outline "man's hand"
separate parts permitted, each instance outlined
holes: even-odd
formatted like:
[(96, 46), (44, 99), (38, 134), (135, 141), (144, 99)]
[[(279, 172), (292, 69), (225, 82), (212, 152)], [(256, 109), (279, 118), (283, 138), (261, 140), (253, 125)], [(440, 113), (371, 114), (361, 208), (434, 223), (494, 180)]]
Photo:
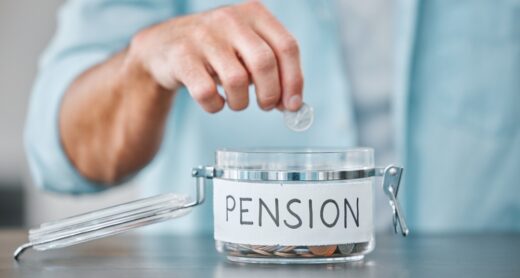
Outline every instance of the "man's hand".
[[(258, 105), (266, 111), (278, 106), (282, 109), (296, 110), (301, 106), (302, 98), (303, 79), (299, 56), (299, 49), (296, 41), (291, 35), (260, 2), (254, 1), (238, 5), (224, 7), (198, 14), (173, 19), (151, 27), (142, 31), (135, 36), (130, 45), (128, 57), (130, 63), (138, 63), (148, 72), (158, 84), (169, 90), (175, 90), (182, 85), (186, 86), (192, 97), (208, 112), (214, 113), (220, 111), (226, 101), (232, 110), (242, 110), (248, 106), (248, 87), (251, 82), (255, 85)], [(226, 95), (226, 100), (217, 92), (217, 83), (222, 84)]]
[(240, 5), (224, 7), (206, 12), (173, 19), (148, 28), (135, 35), (128, 48), (102, 63), (91, 68), (78, 77), (67, 90), (61, 106), (60, 117), (60, 135), (65, 151), (72, 162), (83, 176), (98, 182), (112, 184), (144, 167), (154, 156), (159, 148), (175, 91), (182, 85), (186, 86), (193, 97), (206, 111), (215, 113), (224, 107), (224, 99), (217, 91), (217, 83), (223, 84), (226, 95), (226, 101), (232, 110), (241, 110), (248, 106), (248, 85), (254, 82), (258, 102), (261, 108), (267, 110), (277, 107), (281, 109), (297, 110), (302, 105), (302, 94), (303, 80), (297, 43), (294, 39), (260, 2), (248, 2)]

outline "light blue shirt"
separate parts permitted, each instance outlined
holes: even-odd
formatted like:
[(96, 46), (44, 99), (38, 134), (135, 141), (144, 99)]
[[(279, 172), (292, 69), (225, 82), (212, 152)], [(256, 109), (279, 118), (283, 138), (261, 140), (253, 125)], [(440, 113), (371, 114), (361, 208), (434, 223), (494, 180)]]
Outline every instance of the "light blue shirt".
[[(399, 75), (395, 93), (394, 108), (397, 149), (406, 174), (400, 197), (404, 203), (412, 231), (520, 230), (520, 185), (516, 175), (520, 168), (520, 29), (520, 1), (424, 1), (420, 3), (404, 0), (399, 2), (397, 58)], [(174, 192), (193, 194), (192, 166), (213, 163), (214, 150), (221, 147), (274, 146), (325, 146), (344, 147), (356, 145), (357, 133), (348, 82), (340, 50), (341, 46), (332, 1), (272, 1), (264, 3), (299, 41), (305, 77), (305, 101), (315, 107), (315, 123), (306, 133), (293, 133), (283, 126), (281, 114), (276, 111), (265, 113), (252, 104), (246, 111), (237, 113), (227, 109), (215, 115), (207, 114), (193, 102), (186, 92), (178, 94), (168, 122), (161, 150), (154, 160), (136, 176), (144, 195)], [(67, 158), (61, 145), (58, 127), (59, 104), (66, 89), (79, 74), (125, 47), (134, 33), (147, 26), (181, 14), (203, 11), (230, 1), (177, 1), (155, 0), (143, 1), (77, 0), (67, 2), (60, 11), (57, 33), (42, 58), (38, 78), (31, 98), (25, 136), (28, 159), (35, 183), (49, 190), (76, 194), (101, 191), (103, 187), (81, 177)], [(193, 215), (164, 225), (178, 232), (208, 232), (212, 229), (210, 197), (208, 203), (194, 210)]]

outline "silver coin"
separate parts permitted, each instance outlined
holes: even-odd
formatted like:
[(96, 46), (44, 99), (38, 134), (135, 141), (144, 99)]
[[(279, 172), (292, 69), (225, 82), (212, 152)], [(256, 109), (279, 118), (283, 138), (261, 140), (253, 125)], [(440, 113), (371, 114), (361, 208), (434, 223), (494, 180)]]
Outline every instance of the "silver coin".
[(281, 247), (276, 250), (278, 252), (283, 252), (285, 253), (290, 252), (294, 249), (295, 249), (296, 246), (279, 246)]
[(290, 129), (294, 131), (300, 132), (306, 130), (312, 125), (314, 117), (314, 113), (313, 108), (305, 103), (303, 103), (299, 110), (293, 112), (286, 110), (283, 112), (285, 125)]
[(310, 251), (309, 252), (308, 248), (296, 248), (292, 250), (295, 253), (300, 254), (305, 253), (309, 253)]
[(356, 243), (355, 246), (355, 252), (363, 252), (367, 250), (368, 250), (369, 244), (369, 242), (362, 242), (360, 243)]
[(283, 257), (295, 257), (296, 255), (296, 254), (281, 252), (274, 252), (275, 257), (276, 256)]
[(237, 244), (235, 245), (237, 250), (242, 251), (250, 251), (251, 249), (250, 245), (242, 244)]
[(353, 243), (349, 244), (346, 244), (338, 245), (338, 248), (341, 253), (345, 255), (351, 254), (355, 246), (355, 244)]
[(238, 247), (237, 249), (237, 247), (233, 245), (228, 244), (226, 245), (225, 246), (226, 250), (231, 251), (237, 251), (238, 253), (239, 249)]

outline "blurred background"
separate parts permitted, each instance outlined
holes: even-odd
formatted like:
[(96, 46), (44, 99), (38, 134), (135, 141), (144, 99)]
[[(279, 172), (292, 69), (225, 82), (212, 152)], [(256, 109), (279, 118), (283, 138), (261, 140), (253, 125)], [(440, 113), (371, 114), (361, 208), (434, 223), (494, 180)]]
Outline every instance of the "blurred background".
[[(39, 57), (51, 39), (56, 27), (56, 14), (64, 0), (31, 1), (27, 0), (1, 0), (0, 5), (0, 150), (0, 227), (32, 227), (46, 221), (56, 219), (138, 198), (139, 194), (135, 184), (128, 184), (99, 194), (76, 197), (45, 192), (35, 187), (28, 172), (23, 145), (23, 131), (29, 97), (37, 71)], [(385, 95), (392, 85), (392, 66), (391, 62), (392, 46), (391, 24), (393, 15), (390, 10), (394, 1), (374, 0), (358, 3), (352, 0), (342, 1), (339, 7), (345, 14), (345, 18), (356, 18), (356, 24), (345, 24), (344, 37), (347, 50), (346, 57), (350, 62), (350, 67), (357, 67), (356, 71), (351, 72), (351, 80), (353, 88), (361, 92), (369, 92), (371, 96)], [(393, 152), (382, 152), (376, 142), (371, 142), (372, 134), (361, 134), (361, 139), (378, 151), (378, 161), (384, 164), (393, 160)], [(388, 105), (385, 98), (372, 98), (367, 100), (379, 108)], [(369, 125), (380, 122), (373, 118), (366, 118), (358, 124)], [(384, 125), (377, 128), (384, 134), (390, 132)], [(375, 79), (379, 82), (368, 82)], [(371, 80), (365, 80), (369, 75)]]
[[(56, 25), (56, 13), (65, 0), (32, 1), (28, 0), (0, 0), (0, 227), (31, 227), (43, 222), (138, 198), (137, 184), (129, 184), (91, 196), (75, 197), (44, 192), (34, 186), (28, 173), (23, 144), (23, 133), (29, 95), (36, 75), (39, 57), (53, 35)], [(457, 122), (460, 126), (471, 125), (464, 135), (473, 134), (484, 135), (488, 138), (504, 138), (498, 131), (494, 133), (486, 130), (498, 130), (502, 127), (515, 127), (514, 107), (502, 99), (486, 93), (489, 88), (504, 92), (504, 96), (513, 99), (518, 79), (514, 78), (517, 63), (512, 59), (519, 57), (514, 44), (488, 44), (498, 39), (512, 42), (520, 29), (516, 28), (520, 9), (515, 3), (499, 5), (492, 1), (483, 1), (478, 5), (461, 5), (449, 15), (452, 21), (447, 21), (457, 27), (445, 33), (435, 23), (435, 12), (423, 22), (431, 24), (434, 32), (427, 33), (439, 36), (448, 42), (456, 36), (466, 34), (473, 52), (451, 64), (457, 68), (469, 69), (468, 65), (473, 65), (471, 58), (483, 53), (487, 56), (477, 65), (487, 65), (474, 72), (467, 70), (458, 75), (446, 74), (437, 78), (445, 83), (438, 88), (444, 89), (454, 84), (453, 88), (444, 92), (447, 100), (452, 92), (459, 92), (460, 96), (456, 97), (452, 106), (458, 109), (466, 102), (471, 105), (479, 104), (472, 109), (454, 112), (447, 119), (461, 117)], [(392, 57), (394, 43), (392, 33), (394, 0), (374, 0), (366, 1), (344, 0), (339, 7), (341, 15), (343, 47), (349, 80), (355, 102), (371, 111), (383, 111), (390, 109), (390, 92), (394, 79)], [(390, 147), (381, 144), (394, 145), (388, 138), (392, 138), (392, 126), (384, 121), (378, 121), (376, 117), (386, 117), (384, 113), (371, 113), (374, 115), (364, 118), (356, 116), (359, 126), (369, 127), (358, 136), (363, 145), (375, 147), (378, 164), (384, 165), (394, 161), (395, 155)], [(443, 47), (424, 56), (437, 61), (430, 69), (424, 65), (424, 75), (441, 67), (451, 55), (458, 54), (456, 50), (444, 52)], [(483, 15), (488, 16), (483, 24), (490, 24), (479, 34), (468, 19)], [(504, 175), (503, 179), (498, 181), (498, 194), (506, 193), (509, 188), (508, 179), (514, 175)], [(506, 82), (486, 78), (495, 68), (503, 71)], [(481, 129), (479, 112), (482, 106), (488, 115), (487, 127)], [(489, 143), (484, 150), (495, 148), (498, 141), (481, 140), (474, 145)], [(499, 152), (490, 152), (486, 155), (505, 164)], [(493, 108), (505, 107), (510, 109), (495, 117)], [(418, 38), (418, 42), (436, 48), (425, 36)], [(460, 149), (454, 159), (466, 159)], [(507, 208), (512, 218), (516, 217), (517, 210)], [(481, 7), (496, 7), (492, 14)], [(496, 20), (495, 14), (504, 14), (504, 20)], [(490, 161), (475, 161), (475, 165), (485, 165)], [(515, 137), (510, 136), (510, 146), (515, 146)], [(485, 76), (481, 82), (472, 82), (480, 76)], [(453, 168), (443, 174), (449, 177), (452, 170), (458, 174)], [(500, 52), (502, 46), (512, 52)], [(495, 71), (491, 78), (502, 75)], [(449, 146), (458, 148), (458, 141)], [(433, 144), (421, 137), (425, 144)], [(461, 84), (474, 84), (467, 88)], [(510, 163), (506, 169), (516, 166)], [(508, 53), (513, 57), (509, 63)], [(497, 32), (490, 27), (496, 25)], [(355, 19), (353, 25), (348, 19)], [(496, 202), (489, 198), (489, 204)], [(480, 182), (479, 177), (471, 177)], [(494, 175), (486, 177), (494, 180)], [(461, 17), (460, 22), (453, 20)], [(437, 145), (439, 150), (445, 147)], [(439, 102), (446, 101), (439, 97)], [(490, 105), (486, 100), (493, 100)], [(478, 92), (473, 96), (469, 93)]]
[(101, 207), (118, 202), (129, 200), (135, 197), (135, 185), (129, 185), (94, 196), (73, 197), (42, 192), (33, 186), (27, 169), (23, 147), (23, 130), (28, 100), (37, 69), (38, 58), (53, 34), (56, 22), (56, 13), (63, 0), (47, 0), (43, 1), (25, 0), (8, 1), (2, 0), (0, 4), (0, 227), (30, 227), (46, 221)]
[[(0, 228), (9, 227), (32, 227), (40, 223), (138, 198), (139, 194), (135, 184), (130, 184), (90, 196), (75, 197), (44, 192), (34, 186), (29, 175), (23, 147), (23, 131), (29, 97), (37, 71), (39, 56), (52, 38), (56, 25), (56, 14), (64, 0), (31, 1), (27, 0), (0, 0)], [(349, 66), (357, 69), (351, 73), (352, 88), (360, 92), (367, 92), (372, 98), (358, 100), (358, 102), (367, 102), (378, 109), (389, 109), (389, 98), (382, 98), (392, 87), (392, 23), (394, 1), (376, 0), (359, 2), (350, 0), (342, 1), (339, 7), (347, 18), (356, 18), (354, 25), (346, 21), (343, 37)], [(380, 164), (387, 164), (395, 159), (392, 151), (383, 152), (392, 141), (387, 140), (384, 146), (379, 146), (375, 134), (360, 134), (360, 139), (368, 145), (375, 147)], [(374, 117), (359, 118), (359, 125), (369, 126), (379, 123), (376, 129), (385, 138), (391, 138), (389, 126), (378, 120)]]

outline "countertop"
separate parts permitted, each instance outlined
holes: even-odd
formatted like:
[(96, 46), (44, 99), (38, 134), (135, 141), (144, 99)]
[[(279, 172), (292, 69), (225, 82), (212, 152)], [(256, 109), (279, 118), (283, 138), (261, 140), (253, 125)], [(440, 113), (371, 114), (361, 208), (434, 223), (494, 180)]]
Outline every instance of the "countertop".
[(373, 277), (520, 277), (520, 234), (494, 234), (411, 236), (407, 238), (388, 235), (378, 235), (375, 251), (360, 262), (323, 265), (263, 265), (241, 264), (228, 262), (214, 250), (214, 240), (210, 237), (161, 235), (157, 236), (129, 233), (61, 249), (42, 252), (30, 250), (25, 253), (18, 262), (12, 259), (12, 254), (15, 248), (26, 241), (26, 230), (0, 230), (0, 277), (75, 277), (231, 277), (267, 277), (271, 278), (278, 277), (354, 277), (358, 278)]

